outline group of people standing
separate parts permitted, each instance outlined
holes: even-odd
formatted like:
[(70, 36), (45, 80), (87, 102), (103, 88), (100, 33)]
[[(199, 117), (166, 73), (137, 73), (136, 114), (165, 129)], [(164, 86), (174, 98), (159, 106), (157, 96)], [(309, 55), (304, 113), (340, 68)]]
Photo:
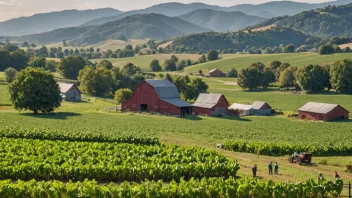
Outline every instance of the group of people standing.
[[(269, 171), (269, 175), (273, 175), (273, 167), (274, 169), (274, 174), (278, 175), (278, 168), (279, 170), (278, 162), (275, 163), (275, 166), (272, 161), (271, 161), (268, 166)], [(253, 177), (256, 177), (257, 171), (257, 165), (256, 163), (252, 169), (253, 175)]]

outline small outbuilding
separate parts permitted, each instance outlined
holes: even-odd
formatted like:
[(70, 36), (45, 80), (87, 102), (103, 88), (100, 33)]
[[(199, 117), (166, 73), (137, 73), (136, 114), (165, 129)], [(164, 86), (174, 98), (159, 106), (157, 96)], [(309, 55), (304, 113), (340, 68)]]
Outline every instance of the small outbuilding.
[(61, 96), (63, 101), (76, 102), (82, 101), (81, 100), (81, 92), (74, 84), (62, 83), (58, 83), (60, 88)]
[(271, 107), (268, 103), (261, 101), (256, 101), (252, 104), (253, 110), (253, 114), (257, 115), (262, 116), (272, 115), (273, 111)]
[(306, 104), (298, 110), (299, 112), (299, 119), (313, 120), (316, 121), (329, 121), (342, 120), (349, 119), (349, 111), (337, 104), (330, 104), (313, 102), (309, 102)]
[(229, 107), (230, 112), (231, 111), (238, 112), (239, 115), (243, 115), (247, 116), (252, 115), (253, 111), (253, 109), (252, 105), (248, 105), (235, 103), (233, 104)]
[(198, 115), (217, 116), (224, 116), (228, 115), (228, 110), (229, 104), (227, 100), (223, 94), (205, 94), (201, 93), (194, 104), (193, 103), (194, 109), (194, 113)]
[(180, 99), (180, 95), (178, 90), (176, 86), (167, 80), (146, 80), (137, 86), (131, 99), (127, 101), (122, 103), (121, 108), (122, 111), (143, 112), (154, 112), (162, 114), (180, 116), (184, 116), (192, 114), (192, 105)]
[(226, 73), (225, 73), (220, 70), (216, 68), (217, 69), (213, 69), (208, 72), (209, 76), (212, 77), (222, 77), (226, 76)]

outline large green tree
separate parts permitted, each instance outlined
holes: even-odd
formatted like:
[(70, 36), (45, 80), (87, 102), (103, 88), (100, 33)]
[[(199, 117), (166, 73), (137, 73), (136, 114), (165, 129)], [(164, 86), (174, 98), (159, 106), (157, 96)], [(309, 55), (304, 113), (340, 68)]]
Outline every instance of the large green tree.
[(68, 57), (61, 59), (58, 67), (57, 68), (57, 69), (62, 76), (66, 78), (76, 80), (78, 76), (80, 70), (81, 70), (85, 67), (86, 63), (84, 59), (82, 57), (78, 56), (76, 57), (72, 56), (68, 56)]
[(100, 67), (95, 70), (91, 67), (87, 66), (83, 69), (79, 73), (78, 79), (80, 83), (80, 90), (83, 92), (93, 96), (107, 96), (111, 95), (112, 88), (114, 80), (112, 76), (112, 72), (104, 67)]
[(217, 60), (219, 55), (219, 52), (215, 50), (211, 50), (208, 54), (207, 57), (208, 61), (210, 61)]
[(249, 67), (245, 69), (242, 69), (238, 77), (238, 84), (241, 88), (250, 90), (257, 89), (260, 85), (260, 84), (262, 77), (262, 72), (256, 67)]
[(294, 83), (295, 78), (294, 71), (291, 67), (289, 67), (287, 68), (281, 72), (279, 79), (279, 82), (282, 87), (285, 87), (292, 86)]
[(297, 81), (300, 86), (302, 89), (310, 92), (314, 92), (321, 91), (326, 88), (330, 88), (330, 82), (329, 73), (328, 69), (323, 67), (319, 65), (314, 65), (310, 64), (310, 65), (302, 67), (298, 70), (296, 75)]
[(33, 67), (37, 67), (44, 68), (46, 64), (46, 59), (42, 57), (35, 56), (31, 58), (28, 64), (29, 66)]
[(10, 83), (14, 80), (17, 73), (17, 70), (11, 67), (10, 67), (8, 68), (4, 71), (4, 73), (6, 82)]
[(120, 89), (115, 92), (114, 99), (119, 104), (128, 100), (133, 97), (133, 91), (130, 89), (126, 88), (124, 89)]
[(19, 72), (18, 72), (15, 79), (9, 86), (10, 99), (14, 106), (18, 110), (28, 110), (32, 111), (36, 114), (40, 112), (45, 113), (53, 112), (55, 108), (58, 108), (61, 104), (62, 99), (60, 95), (60, 90), (59, 86), (55, 80), (53, 75), (48, 71), (46, 71), (42, 68), (33, 68), (29, 67)]
[(346, 59), (344, 60), (338, 61), (334, 63), (330, 69), (330, 77), (331, 87), (337, 91), (338, 92), (352, 92), (352, 60), (350, 59)]
[(150, 68), (153, 72), (157, 72), (162, 70), (162, 69), (159, 63), (159, 60), (153, 59), (150, 64)]
[(113, 67), (113, 65), (110, 61), (106, 60), (102, 60), (102, 62), (101, 60), (97, 66), (96, 65), (97, 69), (99, 67), (104, 67), (109, 70), (111, 70)]

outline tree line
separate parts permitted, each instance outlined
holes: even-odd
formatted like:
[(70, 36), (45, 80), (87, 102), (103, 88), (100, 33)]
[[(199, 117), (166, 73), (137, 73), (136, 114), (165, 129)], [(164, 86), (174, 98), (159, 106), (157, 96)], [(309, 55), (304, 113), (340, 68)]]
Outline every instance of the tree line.
[(299, 88), (308, 92), (316, 92), (333, 89), (341, 93), (352, 93), (352, 59), (346, 59), (338, 61), (331, 65), (314, 65), (312, 64), (301, 67), (296, 67), (292, 66), (288, 63), (282, 63), (279, 61), (272, 61), (269, 66), (265, 66), (262, 62), (254, 63), (249, 67), (241, 70), (238, 75), (238, 85), (244, 89), (252, 90), (262, 88), (266, 89), (271, 83), (278, 82), (281, 87), (294, 87)]

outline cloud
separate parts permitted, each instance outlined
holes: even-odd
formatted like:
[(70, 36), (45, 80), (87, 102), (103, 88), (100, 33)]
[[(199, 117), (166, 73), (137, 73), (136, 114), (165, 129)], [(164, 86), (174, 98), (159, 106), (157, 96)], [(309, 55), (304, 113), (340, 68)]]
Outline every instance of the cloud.
[(25, 2), (27, 2), (30, 0), (0, 0), (0, 5), (16, 6), (23, 6)]

